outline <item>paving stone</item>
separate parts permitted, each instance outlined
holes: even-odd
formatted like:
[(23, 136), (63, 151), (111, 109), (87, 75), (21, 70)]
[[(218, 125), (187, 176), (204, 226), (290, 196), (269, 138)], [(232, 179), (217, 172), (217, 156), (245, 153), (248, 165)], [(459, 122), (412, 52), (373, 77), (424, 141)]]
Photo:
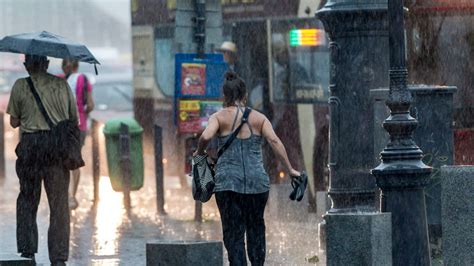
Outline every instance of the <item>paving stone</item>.
[(21, 257), (19, 255), (15, 254), (4, 254), (0, 253), (0, 266), (28, 266), (35, 265), (35, 262), (34, 264), (33, 260)]

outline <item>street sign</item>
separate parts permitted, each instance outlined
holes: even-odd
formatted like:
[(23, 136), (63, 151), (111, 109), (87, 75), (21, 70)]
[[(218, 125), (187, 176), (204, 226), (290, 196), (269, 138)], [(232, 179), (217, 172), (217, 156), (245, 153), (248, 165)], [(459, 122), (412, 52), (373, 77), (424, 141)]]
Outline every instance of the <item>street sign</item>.
[(178, 104), (179, 104), (178, 117), (179, 115), (178, 122), (178, 128), (181, 133), (196, 133), (201, 130), (200, 119), (200, 105), (198, 100), (180, 100)]
[(221, 88), (225, 72), (228, 68), (227, 64), (223, 61), (223, 54), (205, 54), (204, 58), (200, 58), (195, 54), (180, 54), (175, 54), (175, 98), (189, 98), (210, 99), (221, 98)]
[(228, 67), (224, 61), (222, 54), (205, 54), (204, 58), (200, 58), (195, 54), (175, 54), (175, 119), (180, 133), (199, 133), (203, 131), (207, 125), (208, 120), (211, 115), (222, 107), (222, 101), (219, 101), (222, 97), (221, 89), (224, 78), (224, 74)]
[(183, 63), (181, 66), (181, 93), (183, 96), (196, 95), (206, 95), (206, 64), (198, 63)]
[(222, 109), (222, 101), (212, 101), (190, 100), (179, 100), (178, 105), (178, 128), (180, 133), (198, 133), (203, 131), (207, 125), (210, 116), (214, 113)]

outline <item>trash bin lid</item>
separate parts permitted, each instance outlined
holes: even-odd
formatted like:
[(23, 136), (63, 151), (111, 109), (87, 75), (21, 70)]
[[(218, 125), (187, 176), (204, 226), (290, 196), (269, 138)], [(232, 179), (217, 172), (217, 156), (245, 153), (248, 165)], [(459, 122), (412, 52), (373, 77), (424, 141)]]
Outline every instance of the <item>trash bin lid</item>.
[(135, 119), (131, 118), (116, 118), (118, 119), (113, 119), (109, 120), (106, 122), (104, 127), (103, 132), (106, 135), (119, 135), (120, 133), (120, 128), (122, 123), (128, 126), (129, 128), (129, 133), (132, 135), (140, 134), (143, 132), (143, 128), (140, 125)]

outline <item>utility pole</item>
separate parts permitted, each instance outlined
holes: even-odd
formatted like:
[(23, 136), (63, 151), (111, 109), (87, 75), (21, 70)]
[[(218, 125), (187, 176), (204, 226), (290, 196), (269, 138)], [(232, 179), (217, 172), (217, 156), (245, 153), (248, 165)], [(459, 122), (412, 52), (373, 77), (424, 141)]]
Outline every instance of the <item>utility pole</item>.
[(215, 47), (219, 47), (222, 42), (222, 10), (220, 0), (177, 0), (176, 12), (174, 41), (177, 47), (176, 52), (185, 53), (199, 53), (213, 52)]
[[(214, 47), (218, 47), (222, 41), (222, 12), (220, 0), (177, 0), (175, 36), (175, 41), (177, 49), (176, 52), (183, 53), (196, 53), (199, 58), (204, 58), (206, 52), (214, 52)], [(202, 222), (202, 203), (195, 200), (195, 210), (194, 221)], [(179, 138), (180, 143), (184, 143), (186, 139), (196, 137), (187, 135), (180, 135)], [(180, 157), (184, 163), (186, 151), (180, 149)], [(187, 145), (179, 145), (184, 148)]]
[(197, 49), (197, 53), (200, 58), (204, 58), (205, 49), (206, 35), (206, 0), (195, 0), (195, 4), (196, 16), (194, 19), (195, 27), (194, 38), (195, 43), (196, 41)]

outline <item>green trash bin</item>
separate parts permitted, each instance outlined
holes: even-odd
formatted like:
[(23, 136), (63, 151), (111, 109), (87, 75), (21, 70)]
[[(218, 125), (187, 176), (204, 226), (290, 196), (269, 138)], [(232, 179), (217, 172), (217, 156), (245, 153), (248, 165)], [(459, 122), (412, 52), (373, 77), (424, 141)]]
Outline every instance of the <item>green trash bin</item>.
[(143, 185), (144, 181), (144, 164), (143, 159), (142, 136), (143, 129), (135, 119), (131, 118), (122, 118), (118, 119), (112, 119), (106, 122), (103, 132), (105, 136), (108, 171), (113, 190), (118, 191), (123, 191), (122, 172), (120, 165), (121, 156), (120, 153), (120, 128), (122, 123), (128, 126), (130, 136), (131, 184), (131, 191), (140, 189)]

